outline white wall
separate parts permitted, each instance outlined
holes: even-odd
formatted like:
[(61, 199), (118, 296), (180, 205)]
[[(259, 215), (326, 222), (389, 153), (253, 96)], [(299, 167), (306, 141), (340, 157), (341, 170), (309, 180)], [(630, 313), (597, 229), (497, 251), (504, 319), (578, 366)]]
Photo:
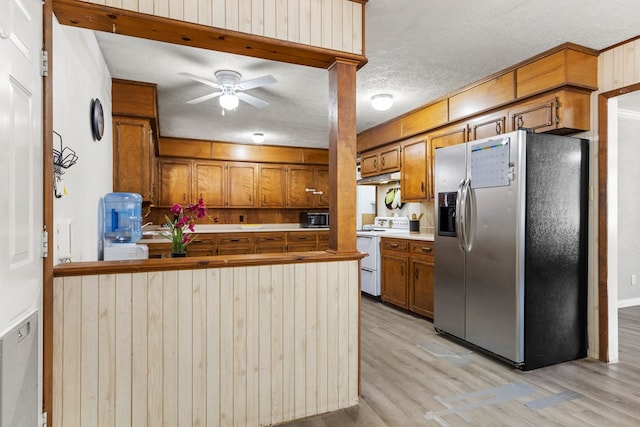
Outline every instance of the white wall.
[[(618, 301), (626, 305), (640, 305), (640, 242), (640, 217), (637, 213), (640, 209), (640, 190), (637, 185), (640, 181), (640, 170), (637, 165), (640, 158), (640, 144), (638, 144), (638, 135), (640, 135), (640, 113), (618, 109), (618, 138), (617, 142), (618, 158), (618, 253)], [(636, 93), (619, 97), (619, 107), (622, 107), (623, 102), (622, 98), (632, 95), (637, 97)], [(636, 284), (632, 285), (631, 278), (632, 274), (636, 274)]]
[[(111, 76), (98, 45), (93, 32), (60, 25), (54, 19), (53, 36), (53, 112), (54, 131), (62, 135), (63, 145), (72, 148), (78, 156), (77, 163), (65, 171), (63, 177), (66, 196), (54, 199), (54, 219), (57, 229), (53, 231), (54, 253), (54, 264), (60, 263), (59, 257), (66, 251), (66, 241), (71, 241), (72, 261), (87, 261), (98, 260), (99, 246), (99, 207), (102, 195), (112, 191), (112, 136), (111, 113)], [(90, 107), (94, 98), (100, 99), (104, 109), (105, 131), (101, 142), (93, 139), (90, 123)], [(54, 148), (60, 149), (58, 137), (54, 135)], [(70, 240), (66, 234), (70, 222), (71, 234)]]

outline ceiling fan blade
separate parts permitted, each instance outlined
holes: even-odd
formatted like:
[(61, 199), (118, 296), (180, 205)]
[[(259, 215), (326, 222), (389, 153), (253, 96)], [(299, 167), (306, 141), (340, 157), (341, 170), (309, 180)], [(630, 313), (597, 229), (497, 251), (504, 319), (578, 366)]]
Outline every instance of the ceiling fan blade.
[(258, 98), (243, 92), (237, 92), (236, 95), (239, 99), (255, 107), (260, 109), (265, 107), (269, 105), (268, 102), (262, 100)]
[(261, 77), (244, 81), (237, 84), (237, 88), (241, 90), (247, 90), (251, 89), (272, 84), (277, 82), (273, 76), (269, 75), (266, 75)]
[(224, 92), (214, 92), (209, 94), (187, 101), (186, 102), (186, 103), (191, 104), (195, 104), (203, 102), (214, 98), (220, 96)]
[(214, 88), (219, 88), (219, 85), (215, 82), (199, 77), (189, 73), (185, 73), (183, 72), (178, 74), (196, 81)]

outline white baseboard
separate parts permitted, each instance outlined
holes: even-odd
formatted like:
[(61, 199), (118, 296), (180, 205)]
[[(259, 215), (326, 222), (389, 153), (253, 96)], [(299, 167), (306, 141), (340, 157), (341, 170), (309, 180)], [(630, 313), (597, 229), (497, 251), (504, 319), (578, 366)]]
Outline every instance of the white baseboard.
[(640, 305), (640, 298), (631, 298), (629, 299), (619, 300), (618, 303), (618, 308), (622, 308)]

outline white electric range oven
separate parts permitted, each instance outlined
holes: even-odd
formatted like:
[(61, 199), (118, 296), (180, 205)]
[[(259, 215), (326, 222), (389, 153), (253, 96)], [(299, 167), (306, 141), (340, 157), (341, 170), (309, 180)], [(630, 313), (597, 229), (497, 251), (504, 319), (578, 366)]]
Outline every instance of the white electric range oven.
[(407, 217), (375, 217), (374, 224), (363, 226), (363, 230), (356, 231), (357, 239), (357, 248), (359, 252), (367, 253), (368, 255), (361, 260), (361, 291), (376, 297), (381, 296), (381, 261), (380, 244), (381, 236), (387, 234), (409, 234), (409, 221)]

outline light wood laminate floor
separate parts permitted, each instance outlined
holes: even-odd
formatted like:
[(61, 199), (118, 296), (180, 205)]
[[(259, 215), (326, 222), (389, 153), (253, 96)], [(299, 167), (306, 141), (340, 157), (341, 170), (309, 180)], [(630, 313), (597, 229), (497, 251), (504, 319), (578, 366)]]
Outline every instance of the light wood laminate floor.
[(640, 307), (620, 309), (620, 363), (606, 364), (590, 359), (569, 362), (525, 372), (520, 371), (436, 334), (430, 322), (363, 297), (362, 306), (362, 387), (359, 406), (286, 424), (287, 427), (399, 426), (640, 426)]

